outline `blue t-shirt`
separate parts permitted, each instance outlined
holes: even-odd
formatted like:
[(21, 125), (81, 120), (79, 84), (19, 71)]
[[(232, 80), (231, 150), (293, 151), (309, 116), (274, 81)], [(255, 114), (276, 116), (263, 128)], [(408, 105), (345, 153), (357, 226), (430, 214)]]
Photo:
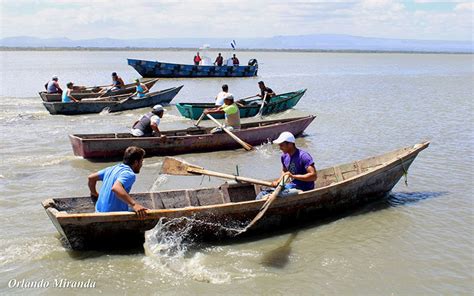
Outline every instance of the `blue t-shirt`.
[(118, 180), (123, 186), (128, 193), (129, 193), (136, 178), (136, 176), (131, 167), (127, 165), (122, 163), (111, 167), (106, 168), (98, 172), (99, 176), (99, 180), (102, 180), (103, 182), (96, 205), (96, 211), (99, 212), (126, 211), (128, 211), (128, 204), (122, 201), (112, 190), (114, 183)]
[(63, 92), (62, 95), (62, 101), (63, 103), (67, 102), (71, 102), (73, 101), (67, 94), (68, 91), (67, 90)]
[[(291, 156), (286, 153), (281, 156), (281, 160), (284, 170), (289, 171), (292, 175), (306, 174), (308, 166), (314, 165), (314, 161), (310, 154), (302, 150), (297, 149), (295, 153)], [(305, 191), (309, 190), (314, 189), (314, 182), (308, 182), (295, 179), (287, 185), (293, 186), (297, 189)]]

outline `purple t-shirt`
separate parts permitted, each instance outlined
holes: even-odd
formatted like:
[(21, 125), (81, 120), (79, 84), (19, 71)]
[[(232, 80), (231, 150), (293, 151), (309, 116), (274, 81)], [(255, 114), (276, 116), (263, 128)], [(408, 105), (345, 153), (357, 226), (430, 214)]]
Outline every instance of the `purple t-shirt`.
[[(281, 156), (281, 160), (284, 170), (291, 172), (292, 175), (306, 174), (308, 167), (314, 164), (313, 159), (310, 154), (302, 150), (297, 149), (295, 153), (290, 156), (289, 154), (285, 153)], [(295, 179), (289, 184), (292, 184), (298, 189), (305, 191), (309, 190), (314, 189), (314, 182), (307, 182)]]

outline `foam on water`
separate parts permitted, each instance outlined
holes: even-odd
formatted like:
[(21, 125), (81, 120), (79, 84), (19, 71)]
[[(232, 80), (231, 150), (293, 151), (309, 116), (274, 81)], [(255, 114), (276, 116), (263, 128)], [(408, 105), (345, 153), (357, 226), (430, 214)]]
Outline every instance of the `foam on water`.
[(222, 268), (207, 266), (207, 256), (201, 251), (190, 250), (195, 246), (190, 238), (191, 234), (191, 226), (187, 226), (181, 231), (174, 231), (170, 229), (177, 223), (182, 223), (184, 218), (169, 221), (164, 223), (162, 220), (151, 230), (146, 232), (145, 236), (146, 240), (144, 246), (146, 256), (144, 259), (145, 264), (170, 278), (176, 279), (171, 284), (179, 285), (182, 279), (191, 279), (196, 281), (217, 284), (229, 283), (231, 279), (231, 275)]

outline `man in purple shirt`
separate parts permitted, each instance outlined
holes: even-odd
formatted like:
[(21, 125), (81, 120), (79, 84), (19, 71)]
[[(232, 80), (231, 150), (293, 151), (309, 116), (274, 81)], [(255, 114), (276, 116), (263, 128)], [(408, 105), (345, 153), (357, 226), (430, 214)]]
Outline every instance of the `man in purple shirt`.
[[(313, 159), (309, 153), (297, 148), (295, 144), (295, 136), (289, 132), (283, 132), (273, 143), (278, 144), (280, 149), (283, 153), (281, 157), (282, 169), (281, 177), (279, 179), (272, 182), (272, 187), (277, 187), (285, 175), (291, 181), (285, 185), (285, 189), (281, 191), (280, 196), (294, 195), (301, 191), (306, 191), (314, 189), (316, 178), (317, 180), (317, 174)], [(272, 192), (266, 190), (261, 192), (260, 192), (256, 199), (260, 199)]]

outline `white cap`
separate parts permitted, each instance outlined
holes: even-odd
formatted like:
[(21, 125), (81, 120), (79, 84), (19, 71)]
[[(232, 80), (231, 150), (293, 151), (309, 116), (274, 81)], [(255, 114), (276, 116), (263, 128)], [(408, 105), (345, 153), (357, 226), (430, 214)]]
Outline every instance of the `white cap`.
[(295, 143), (295, 138), (293, 134), (289, 132), (282, 132), (279, 137), (275, 140), (272, 142), (275, 144), (280, 144), (284, 142)]
[(224, 99), (232, 99), (233, 101), (234, 97), (231, 93), (230, 93), (228, 93)]
[(159, 112), (160, 111), (164, 111), (164, 107), (163, 109), (162, 105), (158, 104), (153, 107), (153, 111)]
[(58, 76), (57, 75), (53, 75), (52, 78), (52, 80), (58, 79)]

